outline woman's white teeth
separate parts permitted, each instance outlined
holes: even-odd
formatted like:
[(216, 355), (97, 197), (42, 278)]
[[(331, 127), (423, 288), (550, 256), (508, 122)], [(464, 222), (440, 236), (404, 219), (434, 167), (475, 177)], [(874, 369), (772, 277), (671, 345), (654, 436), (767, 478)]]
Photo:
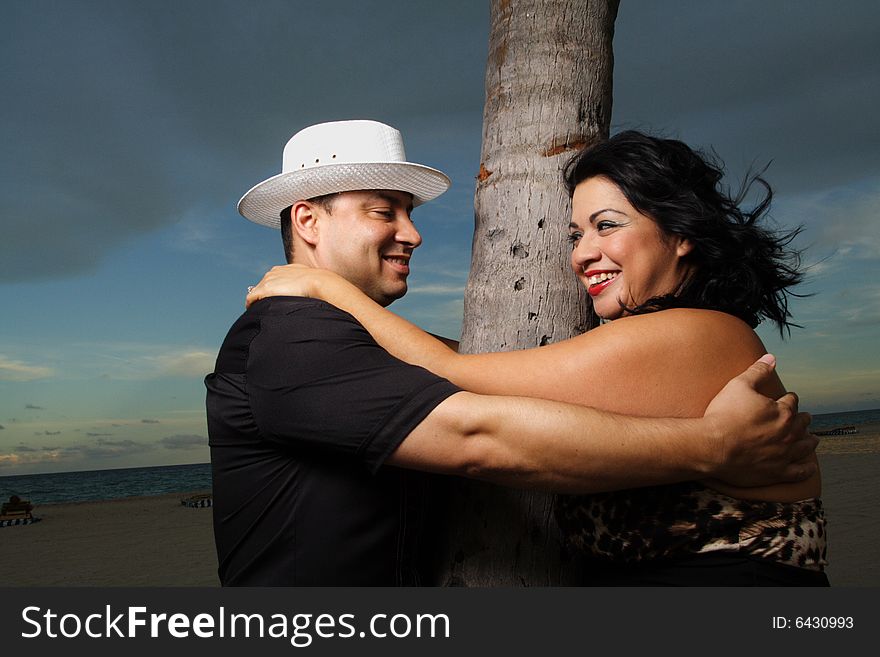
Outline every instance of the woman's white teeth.
[(594, 285), (604, 281), (612, 279), (616, 277), (619, 272), (605, 272), (589, 277), (588, 282), (589, 285)]

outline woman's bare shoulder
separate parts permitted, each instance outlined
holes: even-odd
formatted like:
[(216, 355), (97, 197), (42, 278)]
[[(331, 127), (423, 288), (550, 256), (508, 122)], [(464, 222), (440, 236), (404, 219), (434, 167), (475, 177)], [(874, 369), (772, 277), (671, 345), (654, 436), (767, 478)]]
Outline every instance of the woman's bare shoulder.
[(673, 326), (681, 328), (708, 328), (738, 331), (753, 331), (750, 327), (740, 319), (728, 313), (712, 310), (689, 308), (673, 308), (642, 314), (629, 316), (601, 325), (603, 329), (611, 327), (626, 327), (633, 329), (637, 326), (642, 327), (646, 326), (661, 325)]
[(602, 336), (607, 338), (631, 341), (646, 348), (700, 346), (704, 348), (723, 347), (727, 350), (736, 346), (735, 351), (757, 352), (757, 357), (763, 353), (763, 346), (754, 330), (741, 320), (727, 313), (712, 310), (676, 308), (622, 318), (599, 327), (596, 337)]
[(581, 346), (602, 354), (605, 364), (612, 360), (615, 373), (622, 375), (654, 377), (657, 381), (686, 380), (705, 386), (712, 382), (723, 383), (744, 370), (766, 351), (758, 336), (746, 323), (728, 314), (714, 311), (694, 309), (671, 309), (647, 314), (627, 317), (605, 324), (581, 337)]
[[(709, 401), (728, 381), (751, 365), (764, 351), (756, 335), (744, 322), (723, 313), (699, 310), (675, 309), (622, 318), (601, 326), (548, 351), (555, 354), (553, 370), (565, 390), (586, 392), (581, 403), (621, 413), (638, 415), (691, 417), (701, 415)], [(600, 386), (583, 386), (585, 380), (602, 382)]]

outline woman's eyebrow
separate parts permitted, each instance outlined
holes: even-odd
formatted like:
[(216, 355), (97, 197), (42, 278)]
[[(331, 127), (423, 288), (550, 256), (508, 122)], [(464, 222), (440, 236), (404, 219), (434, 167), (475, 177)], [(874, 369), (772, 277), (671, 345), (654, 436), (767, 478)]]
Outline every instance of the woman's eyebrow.
[(622, 212), (613, 208), (604, 208), (592, 213), (589, 217), (589, 221), (592, 225), (598, 217), (600, 215), (606, 212), (611, 212), (625, 216), (627, 216)]

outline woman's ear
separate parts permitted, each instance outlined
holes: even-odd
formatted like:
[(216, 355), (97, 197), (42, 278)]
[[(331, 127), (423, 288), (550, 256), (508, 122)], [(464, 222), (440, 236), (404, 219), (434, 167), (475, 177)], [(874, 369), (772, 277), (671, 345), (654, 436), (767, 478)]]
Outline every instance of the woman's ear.
[(676, 238), (676, 254), (680, 257), (684, 257), (690, 254), (693, 250), (693, 243), (689, 239), (683, 238)]

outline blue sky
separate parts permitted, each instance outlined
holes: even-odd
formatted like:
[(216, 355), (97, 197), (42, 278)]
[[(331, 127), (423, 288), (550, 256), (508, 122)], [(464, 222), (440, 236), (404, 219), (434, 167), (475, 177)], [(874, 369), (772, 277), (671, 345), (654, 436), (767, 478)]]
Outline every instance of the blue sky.
[[(481, 2), (150, 1), (33, 1), (0, 3), (0, 38), (2, 236), (0, 248), (0, 475), (207, 461), (203, 383), (225, 332), (242, 308), (245, 288), (283, 258), (278, 234), (239, 218), (234, 203), (250, 186), (280, 170), (281, 148), (289, 136), (306, 125), (326, 120), (372, 117), (402, 130), (410, 159), (441, 168), (454, 180), (452, 190), (414, 215), (426, 241), (415, 258), (410, 294), (393, 308), (434, 332), (457, 335), (470, 255), (474, 179), (479, 163), (488, 8)], [(707, 1), (653, 3), (623, 0), (616, 26), (613, 131), (631, 127), (655, 130), (715, 151), (726, 162), (733, 185), (750, 164), (772, 163), (767, 176), (777, 191), (772, 215), (781, 226), (805, 225), (800, 243), (811, 266), (804, 290), (814, 296), (793, 302), (794, 319), (805, 326), (783, 344), (769, 327), (758, 330), (780, 360), (783, 378), (813, 413), (880, 407), (880, 356), (876, 347), (880, 310), (880, 224), (876, 217), (880, 201), (880, 61), (876, 56), (877, 3), (783, 3)]]

